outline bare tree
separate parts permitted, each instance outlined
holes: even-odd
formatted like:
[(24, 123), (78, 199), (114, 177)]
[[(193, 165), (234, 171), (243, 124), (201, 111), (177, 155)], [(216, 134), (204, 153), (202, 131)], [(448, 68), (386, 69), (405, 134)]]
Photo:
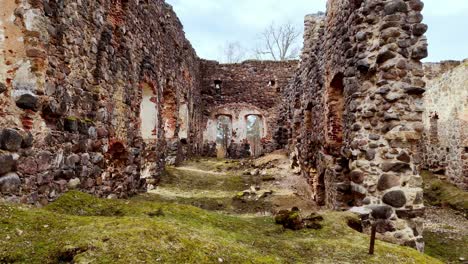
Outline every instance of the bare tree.
[(261, 59), (266, 56), (272, 59), (277, 61), (281, 61), (293, 59), (298, 57), (300, 49), (297, 43), (299, 37), (301, 32), (295, 28), (290, 22), (277, 26), (272, 22), (260, 35), (261, 45), (256, 47), (254, 51), (254, 54), (257, 59)]
[(226, 42), (223, 49), (223, 61), (227, 63), (237, 63), (241, 62), (245, 59), (246, 55), (245, 49), (242, 46), (239, 42)]

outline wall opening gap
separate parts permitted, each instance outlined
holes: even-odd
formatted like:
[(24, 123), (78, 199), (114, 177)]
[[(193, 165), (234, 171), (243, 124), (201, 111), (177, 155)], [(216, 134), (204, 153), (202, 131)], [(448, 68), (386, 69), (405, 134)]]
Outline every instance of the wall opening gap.
[(262, 116), (258, 115), (247, 115), (246, 118), (246, 129), (247, 139), (249, 143), (250, 147), (250, 152), (252, 156), (256, 157), (262, 154), (262, 146), (261, 142), (263, 133), (263, 120)]
[(229, 147), (232, 137), (232, 120), (231, 116), (225, 115), (221, 115), (217, 116), (217, 126), (216, 141), (217, 157), (219, 158), (223, 158), (227, 157), (227, 151)]

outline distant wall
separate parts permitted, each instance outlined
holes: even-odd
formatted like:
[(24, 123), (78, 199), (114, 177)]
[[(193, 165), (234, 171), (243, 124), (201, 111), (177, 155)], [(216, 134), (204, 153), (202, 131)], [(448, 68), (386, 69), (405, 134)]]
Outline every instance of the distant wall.
[[(0, 16), (0, 141), (0, 190), (3, 198), (34, 204), (45, 204), (67, 189), (76, 187), (99, 196), (125, 197), (156, 183), (166, 161), (175, 162), (201, 150), (201, 117), (199, 81), (199, 62), (195, 52), (185, 37), (181, 24), (171, 7), (161, 0), (147, 1), (106, 0), (101, 1), (3, 1)], [(145, 106), (140, 105), (144, 96)]]
[(230, 116), (232, 120), (232, 156), (237, 157), (248, 155), (244, 150), (246, 146), (241, 146), (247, 140), (246, 129), (246, 117), (252, 114), (261, 116), (263, 124), (262, 143), (263, 152), (273, 151), (277, 146), (273, 138), (273, 133), (277, 128), (277, 119), (279, 115), (279, 107), (282, 101), (281, 95), (293, 73), (297, 69), (298, 61), (279, 62), (269, 61), (248, 61), (236, 64), (220, 64), (214, 61), (201, 61), (201, 84), (204, 107), (204, 133), (205, 155), (214, 156), (212, 145), (216, 140), (216, 117), (220, 115)]
[(430, 170), (436, 173), (441, 177), (463, 189), (468, 190), (468, 59), (462, 62), (450, 61), (439, 63), (429, 63), (424, 65), (426, 73), (427, 90), (424, 96), (425, 111), (423, 115), (424, 127), (424, 140), (422, 145), (423, 159), (423, 168)]

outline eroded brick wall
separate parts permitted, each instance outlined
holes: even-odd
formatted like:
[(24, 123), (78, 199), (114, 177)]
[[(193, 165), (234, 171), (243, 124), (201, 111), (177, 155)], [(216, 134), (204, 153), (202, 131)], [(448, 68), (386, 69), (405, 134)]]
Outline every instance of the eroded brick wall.
[(427, 42), (424, 36), (427, 26), (421, 23), (423, 3), (418, 0), (376, 0), (372, 1), (329, 0), (326, 16), (316, 15), (306, 17), (305, 47), (300, 69), (285, 92), (286, 101), (281, 121), (285, 126), (276, 133), (283, 144), (287, 141), (294, 165), (300, 166), (302, 172), (314, 189), (315, 199), (318, 203), (334, 209), (345, 209), (353, 207), (357, 210), (365, 211), (378, 208), (388, 210), (391, 215), (389, 224), (379, 230), (385, 239), (407, 245), (422, 248), (422, 217), (424, 208), (422, 198), (421, 180), (418, 169), (421, 160), (417, 150), (423, 128), (422, 122), (424, 83), (424, 71), (420, 60), (427, 56)]
[[(167, 157), (173, 162), (198, 151), (201, 146), (200, 122), (201, 118), (199, 84), (199, 62), (194, 50), (186, 39), (181, 24), (170, 6), (161, 0), (147, 1), (107, 0), (103, 1), (3, 1), (0, 16), (0, 128), (1, 132), (0, 171), (0, 187), (3, 197), (21, 202), (45, 204), (67, 189), (76, 187), (99, 196), (124, 197), (146, 189), (148, 183), (155, 184)], [(141, 132), (141, 104), (143, 89), (146, 94), (146, 103), (153, 105), (145, 109), (154, 114), (154, 129), (149, 128), (144, 139)]]
[(458, 61), (450, 61), (439, 63), (431, 63), (425, 64), (427, 86), (427, 90), (424, 96), (425, 111), (423, 115), (424, 127), (424, 138), (422, 146), (423, 160), (422, 168), (430, 170), (434, 172), (442, 178), (466, 190), (468, 189), (468, 60), (460, 62)]
[(272, 61), (248, 61), (236, 64), (220, 64), (214, 61), (202, 61), (201, 68), (202, 80), (201, 84), (204, 107), (204, 117), (203, 124), (205, 130), (204, 134), (205, 154), (212, 157), (216, 155), (213, 145), (216, 140), (216, 116), (225, 115), (230, 117), (232, 122), (232, 142), (229, 157), (245, 157), (249, 155), (249, 146), (246, 146), (246, 117), (251, 114), (261, 116), (263, 121), (263, 132), (261, 142), (263, 152), (270, 152), (278, 147), (273, 137), (278, 125), (279, 107), (282, 102), (282, 93), (298, 65), (297, 61), (276, 62)]

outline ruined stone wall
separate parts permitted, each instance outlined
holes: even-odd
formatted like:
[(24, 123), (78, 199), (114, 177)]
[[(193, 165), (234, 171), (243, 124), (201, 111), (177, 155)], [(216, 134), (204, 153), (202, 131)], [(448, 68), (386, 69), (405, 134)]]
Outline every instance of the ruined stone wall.
[(281, 95), (298, 65), (297, 61), (276, 62), (272, 61), (248, 61), (236, 64), (220, 64), (214, 61), (202, 61), (201, 65), (202, 79), (201, 85), (204, 105), (204, 135), (205, 153), (209, 156), (215, 155), (213, 145), (216, 140), (216, 134), (217, 116), (224, 115), (231, 117), (233, 130), (232, 135), (231, 157), (244, 157), (250, 154), (245, 151), (246, 127), (246, 116), (251, 115), (262, 116), (263, 128), (261, 143), (264, 152), (272, 151), (277, 147), (273, 138), (273, 132), (277, 130), (277, 119), (279, 115), (279, 107), (282, 102)]
[[(2, 197), (21, 202), (45, 204), (67, 189), (76, 187), (99, 196), (124, 197), (147, 188), (147, 183), (154, 184), (168, 156), (175, 162), (190, 154), (198, 151), (201, 145), (200, 123), (201, 119), (199, 84), (199, 63), (195, 52), (185, 37), (181, 24), (170, 6), (161, 0), (149, 1), (124, 0), (48, 1), (3, 1), (0, 16), (0, 189)], [(151, 113), (150, 121), (155, 127), (145, 127), (142, 133), (142, 111)]]
[(423, 244), (421, 239), (423, 206), (421, 180), (417, 166), (420, 162), (417, 149), (423, 128), (422, 122), (424, 83), (422, 79), (424, 72), (420, 60), (427, 56), (427, 42), (423, 35), (428, 27), (422, 23), (422, 2), (418, 0), (377, 0), (371, 1), (349, 0), (328, 0), (326, 17), (312, 16), (306, 17), (305, 51), (300, 70), (285, 92), (287, 99), (281, 121), (285, 126), (276, 133), (281, 142), (288, 142), (294, 165), (298, 165), (313, 187), (316, 201), (321, 204), (334, 209), (359, 208), (363, 211), (379, 208), (389, 213), (390, 223), (379, 230), (387, 240), (421, 248)]
[(440, 175), (440, 177), (458, 186), (463, 189), (468, 190), (468, 59), (462, 62), (450, 61), (439, 63), (429, 63), (424, 65), (425, 67), (427, 83), (427, 88), (424, 98), (425, 111), (423, 115), (424, 127), (424, 138), (422, 146), (423, 160), (422, 168), (430, 170)]

